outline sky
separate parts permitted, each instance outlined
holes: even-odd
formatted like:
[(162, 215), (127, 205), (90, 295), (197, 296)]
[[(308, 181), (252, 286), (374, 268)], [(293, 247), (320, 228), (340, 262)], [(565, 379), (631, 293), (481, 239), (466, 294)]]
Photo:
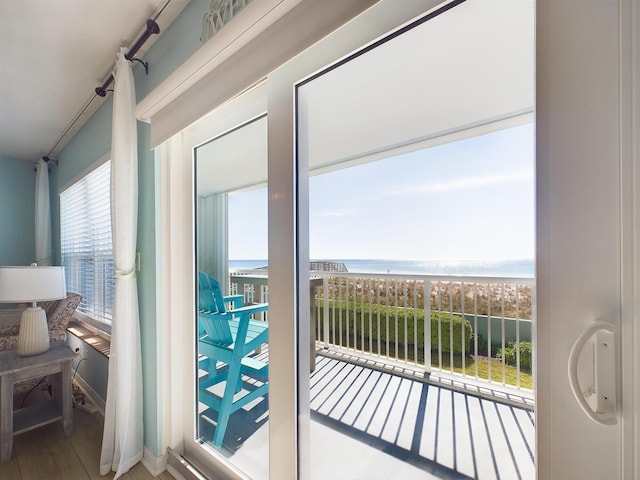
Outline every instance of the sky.
[[(313, 259), (477, 260), (533, 259), (535, 234), (534, 126), (530, 123), (524, 125), (324, 174), (310, 177), (310, 254)], [(261, 189), (229, 196), (229, 259), (267, 259), (267, 189)]]

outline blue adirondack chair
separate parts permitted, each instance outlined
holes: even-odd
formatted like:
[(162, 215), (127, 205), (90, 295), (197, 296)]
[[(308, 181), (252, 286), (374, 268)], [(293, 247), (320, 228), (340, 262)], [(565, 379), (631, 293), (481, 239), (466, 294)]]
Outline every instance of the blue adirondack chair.
[[(248, 355), (268, 341), (268, 324), (264, 321), (252, 319), (250, 315), (268, 310), (268, 303), (258, 304), (242, 307), (242, 295), (223, 297), (217, 279), (203, 272), (199, 272), (198, 307), (199, 353), (206, 359), (199, 365), (207, 370), (207, 375), (201, 378), (199, 384), (199, 400), (219, 414), (213, 438), (213, 446), (221, 447), (230, 415), (248, 403), (268, 393), (268, 364)], [(221, 398), (207, 389), (223, 381), (226, 382)], [(259, 382), (252, 382), (252, 389), (243, 389), (243, 376), (257, 378)], [(232, 309), (227, 309), (228, 304), (232, 305)]]

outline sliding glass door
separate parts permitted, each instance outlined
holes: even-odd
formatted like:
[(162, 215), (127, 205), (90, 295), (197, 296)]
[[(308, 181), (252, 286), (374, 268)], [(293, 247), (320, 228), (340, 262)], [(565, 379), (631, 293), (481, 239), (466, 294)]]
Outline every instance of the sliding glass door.
[[(267, 75), (267, 83), (238, 95), (162, 147), (161, 208), (168, 221), (163, 223), (161, 313), (167, 354), (162, 366), (171, 379), (162, 391), (171, 404), (163, 427), (168, 445), (210, 475), (239, 478), (367, 478), (418, 475), (517, 478), (531, 476), (534, 449), (529, 440), (534, 421), (531, 406), (513, 405), (514, 394), (526, 404), (537, 362), (538, 467), (542, 476), (604, 478), (633, 456), (625, 448), (631, 434), (618, 413), (616, 425), (595, 423), (576, 404), (566, 378), (570, 347), (595, 318), (604, 318), (628, 333), (632, 309), (621, 301), (629, 297), (627, 258), (629, 214), (630, 163), (620, 151), (621, 92), (619, 39), (628, 40), (615, 6), (586, 7), (579, 23), (567, 2), (540, 1), (537, 126), (537, 282), (521, 264), (503, 272), (441, 270), (443, 257), (498, 246), (504, 255), (523, 231), (530, 242), (531, 184), (533, 1), (396, 2), (382, 1)], [(220, 413), (218, 402), (201, 402), (203, 395), (223, 396), (233, 363), (200, 343), (213, 338), (214, 310), (199, 301), (213, 290), (210, 276), (218, 281), (221, 296), (240, 295), (243, 303), (270, 305), (249, 320), (268, 324), (268, 340), (241, 354), (240, 379), (230, 393), (260, 392), (245, 409)], [(247, 146), (266, 156), (261, 164), (228, 162)], [(487, 425), (499, 425), (506, 437), (482, 442)], [(594, 373), (578, 370), (579, 382), (588, 396)], [(214, 182), (230, 183), (213, 187), (197, 183), (209, 167)], [(630, 336), (619, 362), (631, 366)], [(528, 350), (538, 331), (540, 361)], [(381, 241), (394, 255), (386, 259), (375, 246)], [(221, 441), (214, 438), (223, 416), (227, 421)], [(396, 270), (401, 260), (411, 260), (412, 272)], [(268, 230), (262, 226), (264, 201), (268, 204)], [(615, 391), (628, 399), (628, 386)], [(590, 442), (575, 442), (576, 431)], [(606, 185), (605, 193), (593, 190), (593, 185)]]
[[(308, 401), (310, 422), (310, 478), (488, 478), (535, 478), (535, 445), (532, 334), (535, 328), (534, 93), (534, 11), (528, 0), (450, 2), (307, 78), (296, 86), (297, 166), (308, 185), (299, 185), (299, 225), (308, 229), (308, 245), (299, 245), (300, 297), (299, 330), (310, 329), (310, 367), (307, 391), (300, 393), (301, 404)], [(307, 348), (306, 340), (300, 340), (299, 349)]]
[[(196, 147), (194, 151), (196, 182), (197, 304), (196, 313), (197, 351), (196, 438), (229, 459), (238, 468), (258, 476), (268, 470), (268, 325), (267, 282), (268, 278), (266, 188), (267, 116), (260, 115)], [(262, 269), (258, 272), (241, 268), (240, 261), (246, 259), (259, 261)]]

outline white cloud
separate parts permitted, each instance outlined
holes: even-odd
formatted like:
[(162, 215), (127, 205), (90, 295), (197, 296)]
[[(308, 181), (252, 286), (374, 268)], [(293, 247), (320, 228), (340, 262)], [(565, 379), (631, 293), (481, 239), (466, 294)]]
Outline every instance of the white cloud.
[(343, 217), (356, 215), (356, 212), (352, 210), (326, 210), (324, 211), (312, 212), (311, 215), (318, 217)]
[(399, 189), (382, 192), (385, 196), (397, 196), (426, 193), (435, 193), (446, 192), (456, 190), (461, 190), (478, 187), (483, 187), (509, 183), (522, 180), (533, 180), (533, 171), (521, 171), (503, 174), (498, 174), (460, 178), (442, 182), (431, 182), (420, 185), (409, 186)]

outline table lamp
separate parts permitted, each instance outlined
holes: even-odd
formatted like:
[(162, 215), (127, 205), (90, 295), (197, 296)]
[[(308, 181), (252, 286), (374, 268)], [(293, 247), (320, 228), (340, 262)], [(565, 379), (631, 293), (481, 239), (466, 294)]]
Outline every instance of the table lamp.
[(17, 354), (24, 356), (35, 355), (47, 351), (49, 347), (49, 335), (46, 314), (44, 310), (37, 306), (36, 302), (62, 299), (66, 297), (66, 289), (64, 267), (60, 266), (39, 266), (33, 264), (29, 266), (6, 266), (0, 267), (0, 303), (11, 303), (32, 302), (32, 306), (28, 308), (22, 313), (17, 343)]

